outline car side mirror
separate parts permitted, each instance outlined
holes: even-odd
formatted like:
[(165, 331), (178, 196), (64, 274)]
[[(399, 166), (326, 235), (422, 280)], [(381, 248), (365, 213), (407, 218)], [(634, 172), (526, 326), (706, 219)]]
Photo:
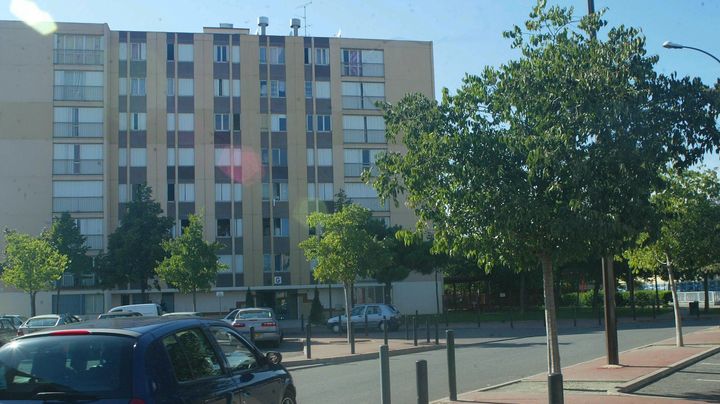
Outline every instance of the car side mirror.
[(280, 352), (272, 351), (268, 352), (267, 352), (265, 356), (267, 360), (271, 363), (276, 365), (281, 363), (282, 359), (282, 356)]

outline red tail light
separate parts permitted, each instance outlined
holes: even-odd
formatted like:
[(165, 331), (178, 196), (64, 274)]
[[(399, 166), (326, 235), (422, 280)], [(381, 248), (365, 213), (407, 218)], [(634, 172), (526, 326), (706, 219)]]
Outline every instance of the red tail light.
[(233, 327), (241, 328), (244, 328), (245, 327), (245, 323), (235, 323), (234, 322)]
[(89, 335), (91, 334), (89, 330), (61, 330), (59, 331), (55, 331), (50, 333), (50, 335), (56, 336), (79, 335)]
[(275, 322), (264, 322), (260, 325), (262, 326), (267, 327), (273, 327), (277, 325)]
[(23, 336), (23, 331), (20, 329), (18, 329), (16, 333), (18, 337), (19, 336)]
[(145, 400), (135, 398), (130, 400), (129, 404), (145, 404)]

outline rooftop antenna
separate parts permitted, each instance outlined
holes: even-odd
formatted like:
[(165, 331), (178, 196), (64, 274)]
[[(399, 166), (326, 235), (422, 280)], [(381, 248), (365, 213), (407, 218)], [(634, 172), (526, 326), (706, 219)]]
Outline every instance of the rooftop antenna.
[(304, 36), (307, 36), (307, 29), (309, 25), (307, 23), (307, 17), (306, 13), (307, 7), (308, 6), (312, 4), (312, 0), (308, 2), (303, 4), (299, 6), (298, 7), (298, 8), (301, 7), (303, 8), (303, 18), (304, 32)]

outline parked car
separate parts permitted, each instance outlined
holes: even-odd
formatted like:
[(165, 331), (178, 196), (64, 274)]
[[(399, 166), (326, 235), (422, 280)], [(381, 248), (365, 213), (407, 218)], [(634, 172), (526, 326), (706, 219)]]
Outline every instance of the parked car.
[(164, 317), (180, 317), (184, 316), (197, 317), (202, 317), (202, 313), (200, 312), (174, 312), (170, 313), (166, 313), (161, 316)]
[[(350, 312), (351, 322), (354, 328), (365, 326), (365, 316), (367, 315), (368, 326), (382, 330), (388, 325), (388, 330), (397, 330), (399, 326), (401, 314), (395, 306), (386, 304), (363, 304), (355, 306)], [(327, 320), (327, 326), (335, 332), (339, 332), (346, 328), (346, 323), (347, 317), (342, 315), (331, 318)]]
[(134, 317), (127, 318), (95, 320), (64, 326), (19, 337), (0, 349), (0, 375), (5, 376), (0, 386), (0, 402), (37, 402), (154, 403), (247, 402), (292, 404), (296, 403), (296, 390), (289, 372), (281, 365), (282, 355), (277, 352), (262, 353), (225, 322), (198, 318), (156, 318)]
[(0, 346), (1, 346), (8, 342), (12, 339), (16, 337), (17, 333), (17, 329), (12, 319), (8, 318), (0, 318)]
[(283, 340), (284, 336), (275, 313), (272, 309), (266, 308), (246, 308), (234, 310), (234, 317), (230, 318), (226, 316), (225, 320), (234, 328), (246, 336), (250, 334), (251, 327), (254, 329), (254, 338), (256, 342), (263, 341), (270, 341), (274, 347), (278, 347)]
[(20, 336), (48, 328), (55, 327), (62, 325), (80, 322), (82, 320), (76, 316), (68, 314), (48, 314), (46, 315), (42, 315), (31, 317), (17, 329), (17, 335)]
[(139, 317), (143, 315), (137, 312), (126, 312), (120, 311), (118, 312), (103, 313), (99, 315), (98, 315), (97, 319), (118, 318), (135, 317)]
[(19, 315), (11, 314), (2, 314), (1, 316), (0, 314), (0, 318), (7, 318), (11, 320), (16, 328), (17, 328), (23, 324), (27, 319), (27, 317)]
[(144, 304), (139, 304), (125, 305), (119, 306), (112, 308), (108, 311), (109, 313), (116, 312), (135, 312), (139, 313), (144, 316), (149, 317), (156, 317), (162, 315), (162, 309), (160, 305), (153, 303), (146, 303)]

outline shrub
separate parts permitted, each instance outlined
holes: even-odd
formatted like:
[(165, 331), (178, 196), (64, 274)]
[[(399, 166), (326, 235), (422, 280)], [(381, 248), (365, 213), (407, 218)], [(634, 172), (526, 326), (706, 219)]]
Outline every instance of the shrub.
[(314, 324), (323, 324), (323, 307), (319, 299), (319, 293), (316, 287), (314, 291), (314, 296), (312, 302), (311, 309), (309, 317), (309, 321)]

